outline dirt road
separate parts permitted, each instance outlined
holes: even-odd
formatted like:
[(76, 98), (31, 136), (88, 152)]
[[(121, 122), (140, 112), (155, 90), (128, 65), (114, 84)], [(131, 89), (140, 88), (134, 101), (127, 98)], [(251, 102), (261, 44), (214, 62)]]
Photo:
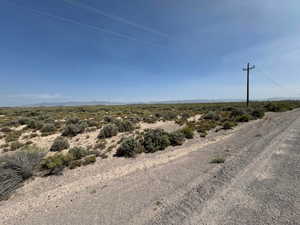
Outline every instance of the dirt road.
[[(185, 150), (184, 155), (180, 149), (167, 153), (160, 153), (131, 160), (124, 159), (116, 164), (111, 164), (109, 169), (118, 170), (117, 174), (108, 172), (103, 165), (101, 172), (96, 165), (76, 172), (72, 171), (61, 177), (45, 179), (38, 179), (27, 185), (11, 200), (0, 203), (0, 224), (7, 225), (96, 225), (118, 225), (122, 224), (139, 225), (233, 225), (300, 224), (300, 109), (289, 112), (268, 114), (264, 119), (246, 124), (225, 138), (211, 140), (209, 144), (201, 145), (195, 150)], [(209, 161), (215, 156), (221, 156), (227, 158), (224, 164), (210, 164)], [(84, 178), (78, 180), (79, 175), (86, 174)], [(123, 170), (117, 169), (121, 165)]]

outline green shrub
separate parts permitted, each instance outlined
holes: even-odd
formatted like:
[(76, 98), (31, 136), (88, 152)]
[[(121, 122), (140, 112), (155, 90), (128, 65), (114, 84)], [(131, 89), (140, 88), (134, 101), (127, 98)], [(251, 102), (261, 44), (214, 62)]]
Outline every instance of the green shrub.
[(194, 132), (193, 128), (192, 128), (188, 126), (187, 126), (182, 129), (181, 130), (181, 131), (185, 137), (185, 138), (190, 139), (192, 139), (194, 136)]
[(7, 121), (2, 124), (3, 126), (8, 127), (16, 127), (20, 125), (19, 120), (9, 120), (11, 121)]
[(170, 143), (173, 147), (174, 146), (182, 145), (183, 144), (185, 140), (185, 136), (182, 132), (178, 131), (176, 131), (169, 134), (169, 136)]
[(213, 120), (217, 121), (220, 120), (220, 116), (216, 113), (218, 112), (209, 111), (208, 113), (203, 116), (203, 119), (209, 120)]
[(149, 117), (144, 117), (143, 120), (143, 122), (148, 123), (155, 123), (158, 119), (156, 117), (152, 116), (147, 116)]
[(38, 135), (38, 134), (34, 132), (30, 134), (29, 137), (32, 138), (39, 136)]
[(220, 117), (219, 121), (222, 122), (224, 122), (230, 119), (230, 112), (226, 111), (223, 111), (219, 112), (219, 117)]
[(175, 120), (177, 117), (177, 113), (173, 111), (169, 111), (161, 113), (161, 115), (162, 119), (167, 120)]
[(81, 166), (82, 165), (82, 161), (80, 160), (73, 160), (75, 161), (71, 161), (68, 167), (70, 168), (68, 169), (74, 169)]
[(85, 165), (91, 164), (96, 162), (96, 156), (94, 155), (88, 155), (90, 156), (86, 156), (82, 161), (82, 164)]
[(116, 156), (121, 157), (134, 157), (138, 154), (142, 152), (143, 152), (143, 147), (140, 142), (133, 137), (129, 137), (129, 138), (124, 139), (118, 149), (117, 148)]
[(47, 175), (53, 175), (60, 174), (65, 167), (70, 165), (70, 163), (74, 160), (72, 156), (73, 155), (67, 154), (57, 153), (52, 156), (50, 156), (42, 160), (41, 165), (41, 169), (46, 170), (47, 170), (46, 176)]
[(110, 116), (106, 116), (103, 118), (104, 122), (109, 123), (111, 123), (115, 121), (115, 118), (114, 118)]
[(12, 131), (12, 129), (8, 127), (4, 127), (0, 129), (0, 131), (4, 133), (8, 133)]
[(236, 119), (237, 122), (247, 122), (251, 120), (251, 116), (247, 114), (243, 114), (245, 115), (238, 116)]
[(111, 146), (110, 146), (106, 149), (106, 153), (110, 152), (117, 146), (113, 145)]
[(13, 151), (14, 151), (24, 146), (25, 145), (21, 143), (18, 141), (14, 141), (16, 142), (12, 142), (10, 145), (10, 150)]
[(117, 135), (118, 133), (118, 127), (114, 124), (109, 124), (105, 126), (101, 129), (101, 130), (98, 136), (99, 139), (109, 138)]
[(0, 161), (6, 163), (11, 169), (13, 164), (16, 169), (17, 167), (19, 171), (25, 179), (31, 176), (32, 176), (33, 171), (45, 155), (46, 153), (45, 151), (34, 146), (26, 146), (22, 151), (18, 151), (13, 154), (14, 155), (6, 156), (1, 158)]
[(107, 142), (106, 140), (102, 140), (99, 142), (97, 142), (93, 148), (93, 149), (97, 149), (101, 150), (105, 149)]
[(87, 120), (86, 122), (88, 127), (98, 127), (99, 125), (99, 123), (95, 120)]
[(115, 120), (114, 123), (118, 128), (118, 131), (121, 132), (127, 132), (132, 131), (134, 130), (134, 126), (133, 125), (130, 121), (126, 120)]
[(57, 153), (52, 156), (46, 157), (46, 158), (42, 160), (41, 164), (41, 168), (44, 169), (49, 169), (51, 170), (58, 167), (62, 167), (67, 166), (65, 165), (69, 163), (69, 160), (65, 160), (64, 155), (61, 153)]
[(102, 153), (100, 150), (96, 149), (91, 149), (93, 150), (89, 150), (89, 155), (96, 155), (94, 156), (99, 157), (103, 154)]
[(42, 114), (41, 114), (36, 117), (37, 119), (37, 120), (46, 122), (47, 124), (50, 120), (52, 124), (53, 120), (54, 119), (51, 119), (50, 115), (44, 113)]
[(7, 143), (10, 142), (17, 141), (21, 135), (22, 133), (22, 131), (13, 131), (9, 133), (8, 133), (5, 138), (5, 140)]
[(50, 151), (54, 152), (61, 151), (65, 149), (68, 149), (70, 146), (68, 140), (66, 138), (59, 136), (61, 137), (57, 137), (54, 141), (50, 149)]
[(189, 113), (185, 112), (181, 114), (181, 120), (185, 120), (184, 121), (188, 120), (191, 116)]
[(33, 109), (27, 110), (26, 110), (24, 114), (26, 115), (24, 116), (31, 117), (35, 117), (40, 115), (41, 113), (39, 111), (32, 108)]
[(56, 131), (56, 127), (55, 124), (51, 123), (47, 123), (45, 124), (44, 124), (40, 131), (43, 133), (52, 133)]
[(21, 125), (27, 125), (28, 128), (33, 129), (41, 129), (43, 125), (41, 122), (31, 118), (23, 117), (19, 119), (18, 122)]
[(127, 120), (135, 124), (141, 121), (141, 118), (133, 116), (129, 116), (128, 118), (127, 116)]
[(21, 185), (24, 180), (18, 173), (15, 169), (7, 168), (3, 168), (2, 164), (1, 166), (0, 164), (0, 201), (3, 200), (7, 200), (12, 193), (21, 186)]
[(150, 129), (146, 130), (143, 136), (143, 144), (146, 153), (152, 153), (154, 152), (163, 150), (170, 145), (169, 135), (164, 130), (160, 129)]
[(280, 106), (277, 104), (273, 103), (269, 103), (266, 105), (265, 106), (266, 111), (273, 112), (280, 112), (281, 110)]
[(78, 118), (74, 117), (75, 118), (71, 118), (67, 119), (66, 124), (63, 130), (62, 135), (62, 136), (73, 137), (81, 133), (83, 133), (88, 126), (88, 122), (86, 121), (82, 121)]
[(226, 121), (223, 125), (223, 129), (226, 130), (232, 129), (235, 125), (236, 127), (236, 124), (234, 122), (230, 121)]
[(205, 137), (209, 134), (205, 131), (203, 132), (198, 133), (200, 134), (200, 137), (204, 138)]
[(88, 150), (84, 149), (86, 148), (80, 147), (73, 147), (75, 148), (71, 148), (69, 151), (69, 155), (70, 153), (74, 159), (77, 160), (82, 158), (88, 155), (89, 154)]
[(254, 118), (263, 118), (265, 114), (266, 113), (262, 110), (255, 109), (257, 110), (253, 110), (251, 114)]
[(107, 159), (108, 157), (105, 153), (101, 153), (96, 157), (100, 156), (99, 157), (103, 159)]
[(230, 116), (232, 118), (234, 118), (242, 116), (246, 114), (246, 113), (245, 109), (239, 108), (230, 108), (229, 110), (231, 111)]
[(9, 147), (9, 144), (5, 143), (1, 145), (0, 144), (0, 149), (4, 148)]
[(40, 129), (44, 126), (43, 125), (40, 121), (37, 121), (32, 119), (28, 121), (27, 126), (28, 128), (33, 129), (39, 130)]
[(201, 120), (197, 122), (196, 127), (198, 133), (207, 133), (205, 132), (212, 130), (210, 129), (214, 129), (217, 125), (216, 121), (212, 120)]
[(220, 164), (225, 162), (225, 159), (220, 157), (219, 157), (212, 159), (210, 162), (210, 163), (215, 164)]
[(85, 131), (88, 132), (93, 132), (97, 130), (97, 127), (88, 127), (88, 129), (87, 127)]
[(185, 124), (187, 120), (180, 118), (181, 119), (177, 119), (176, 118), (175, 123), (181, 126)]
[(30, 141), (26, 141), (25, 144), (26, 145), (32, 145), (33, 143), (33, 142), (29, 140)]
[(72, 118), (67, 118), (66, 123), (67, 125), (72, 124), (76, 124), (80, 123), (80, 119), (76, 117), (70, 117)]
[(35, 147), (28, 147), (20, 151), (19, 151), (9, 156), (4, 156), (0, 158), (0, 200), (6, 199), (7, 197), (21, 185), (23, 181), (29, 178), (33, 175), (35, 169), (39, 164), (44, 156), (45, 156), (46, 152), (42, 150)]
[(67, 124), (63, 130), (62, 135), (63, 136), (69, 137), (73, 137), (79, 134), (84, 132), (85, 128), (85, 126), (86, 125), (78, 123), (80, 124)]
[(30, 118), (22, 117), (20, 119), (19, 117), (18, 123), (21, 125), (26, 125), (30, 123), (31, 119)]

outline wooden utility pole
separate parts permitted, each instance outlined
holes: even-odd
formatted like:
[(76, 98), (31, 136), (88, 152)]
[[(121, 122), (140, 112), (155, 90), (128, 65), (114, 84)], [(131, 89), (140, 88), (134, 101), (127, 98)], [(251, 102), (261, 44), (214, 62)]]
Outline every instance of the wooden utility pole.
[(250, 67), (250, 63), (248, 63), (247, 66), (247, 68), (243, 68), (243, 71), (247, 71), (247, 108), (249, 105), (249, 80), (250, 70), (252, 70), (256, 67), (254, 65)]

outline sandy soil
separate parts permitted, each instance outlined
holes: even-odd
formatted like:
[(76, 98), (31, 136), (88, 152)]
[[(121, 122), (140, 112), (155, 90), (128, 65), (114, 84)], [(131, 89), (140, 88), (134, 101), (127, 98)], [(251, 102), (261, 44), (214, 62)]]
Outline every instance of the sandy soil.
[(154, 123), (145, 123), (141, 122), (139, 125), (141, 130), (150, 129), (157, 129), (159, 128), (164, 130), (168, 132), (176, 131), (177, 130), (181, 128), (181, 126), (175, 123), (175, 121), (158, 121)]
[(11, 127), (10, 129), (15, 131), (19, 131), (26, 127), (26, 125), (20, 125), (22, 126), (15, 127)]
[[(4, 138), (0, 139), (0, 146), (4, 145), (6, 143)], [(0, 154), (1, 154), (3, 150), (0, 148)], [(0, 135), (3, 135), (1, 133), (0, 131)]]
[[(83, 133), (71, 138), (68, 138), (70, 144), (70, 148), (78, 146), (89, 148), (94, 147), (97, 142), (97, 137), (101, 129), (96, 129), (98, 130)], [(59, 133), (43, 137), (40, 132), (37, 132), (38, 136), (33, 138), (24, 138), (29, 135), (33, 132), (24, 132), (19, 139), (20, 143), (24, 143), (28, 141), (32, 141), (35, 145), (41, 148), (48, 149), (50, 148), (54, 140), (60, 135)], [(180, 126), (173, 121), (168, 121), (164, 122), (160, 121), (152, 124), (144, 123), (139, 123), (140, 127), (139, 131), (147, 129), (153, 129), (160, 128), (165, 130), (169, 132), (177, 130), (181, 128)], [(107, 149), (111, 146), (115, 146), (113, 150), (109, 155), (111, 157), (114, 153), (117, 147), (117, 143), (122, 137), (129, 136), (129, 133), (120, 133), (115, 137), (105, 139), (107, 140), (106, 149)], [(20, 127), (14, 128), (14, 130), (21, 130), (26, 126), (18, 126)], [(3, 138), (0, 143), (5, 143)]]
[[(5, 138), (1, 138), (0, 141), (0, 145), (5, 144)], [(0, 132), (0, 136), (4, 135), (4, 134)]]
[(202, 116), (202, 114), (198, 114), (198, 115), (193, 116), (189, 118), (188, 119), (189, 122), (193, 122), (194, 121), (195, 122), (199, 120)]
[(82, 146), (86, 147), (90, 146), (94, 146), (95, 143), (97, 139), (98, 133), (99, 135), (100, 130), (95, 130), (97, 131), (90, 132), (86, 132), (82, 134), (80, 134), (68, 140), (70, 140), (70, 147), (75, 147)]
[(46, 137), (38, 136), (30, 139), (26, 139), (32, 141), (35, 145), (41, 148), (50, 149), (51, 146), (54, 140), (59, 136), (61, 135), (58, 134), (52, 134), (54, 135), (44, 136)]

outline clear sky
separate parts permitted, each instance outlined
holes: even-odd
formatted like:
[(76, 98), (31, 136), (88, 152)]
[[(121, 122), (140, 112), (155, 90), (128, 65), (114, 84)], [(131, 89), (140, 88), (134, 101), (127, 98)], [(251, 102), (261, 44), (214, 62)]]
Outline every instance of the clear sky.
[(44, 102), (85, 101), (134, 101), (244, 98), (246, 76), (242, 69), (248, 61), (255, 64), (256, 68), (251, 75), (251, 98), (288, 97), (300, 97), (300, 0), (279, 1), (275, 0), (191, 0), (177, 1), (171, 0), (42, 0), (0, 0), (0, 105), (23, 105)]

